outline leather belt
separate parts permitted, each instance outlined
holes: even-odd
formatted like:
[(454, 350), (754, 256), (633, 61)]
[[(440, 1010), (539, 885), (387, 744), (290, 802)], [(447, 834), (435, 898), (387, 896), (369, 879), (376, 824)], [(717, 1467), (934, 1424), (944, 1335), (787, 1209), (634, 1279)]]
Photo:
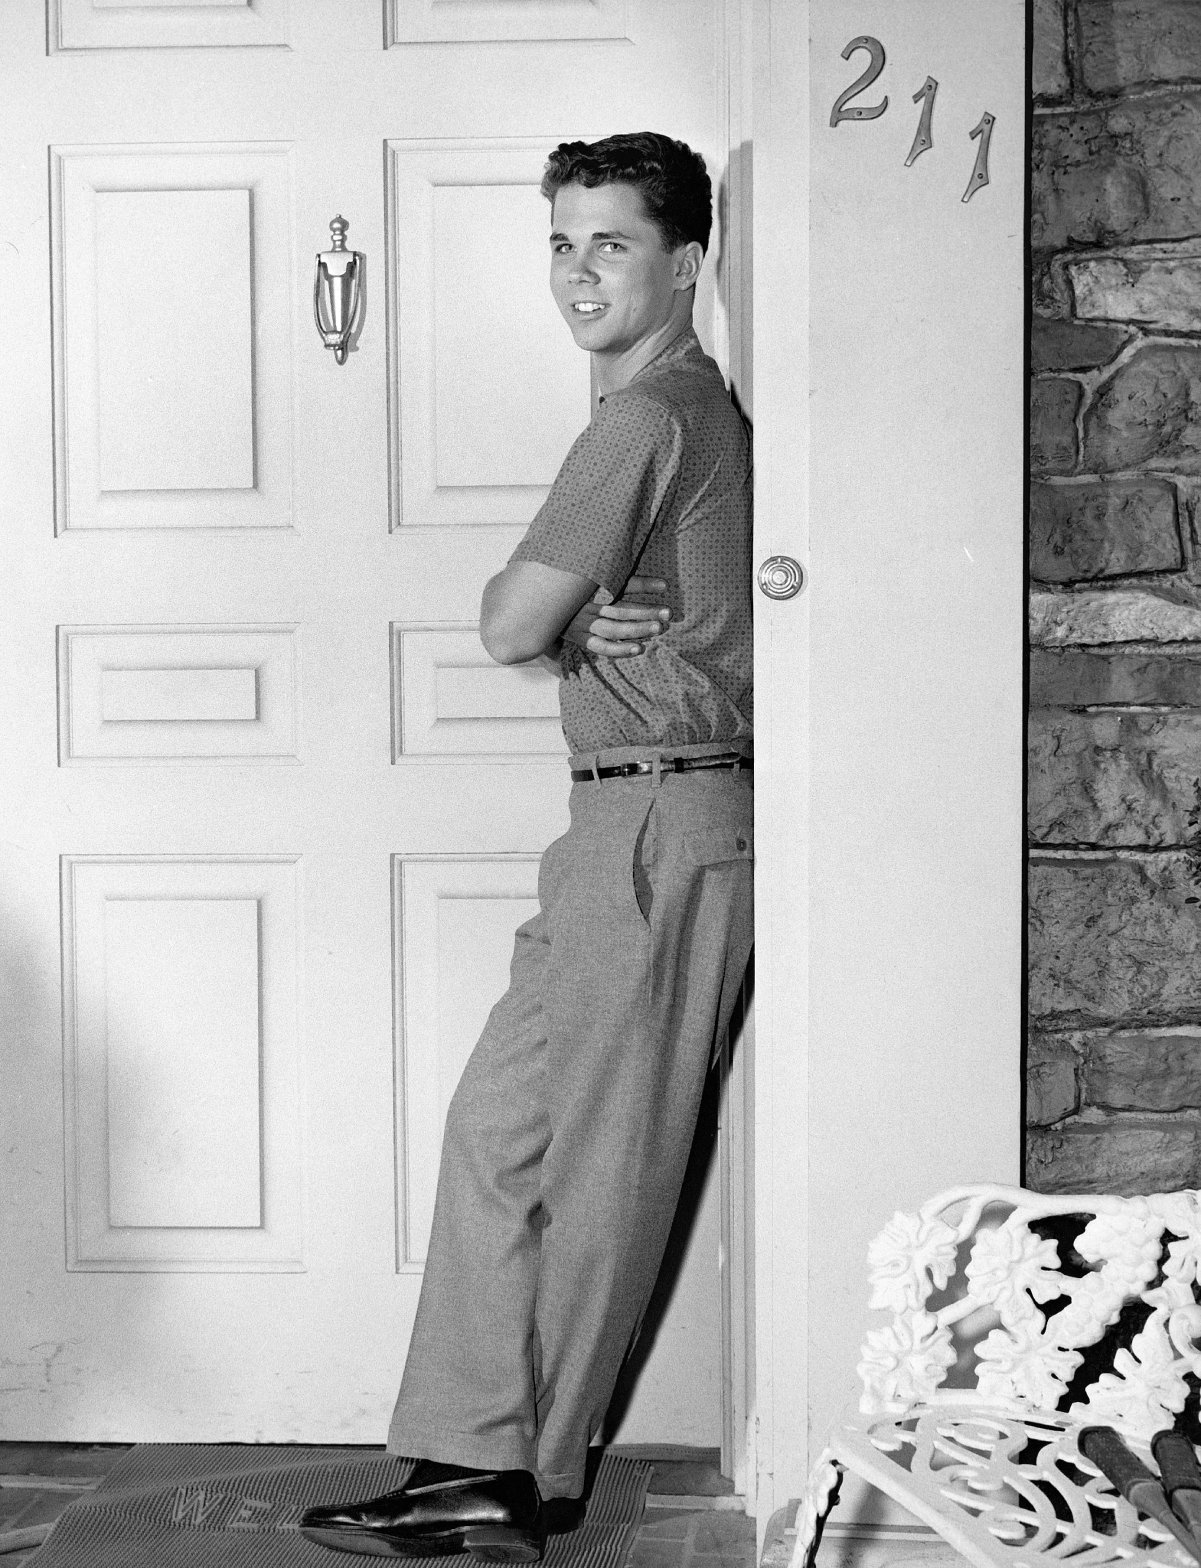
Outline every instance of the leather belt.
[[(660, 774), (681, 773), (704, 769), (720, 769), (753, 770), (753, 759), (737, 754), (716, 754), (718, 755), (688, 756), (660, 759), (657, 764)], [(654, 774), (656, 764), (652, 761), (635, 761), (591, 770), (572, 770), (570, 776), (573, 783)]]

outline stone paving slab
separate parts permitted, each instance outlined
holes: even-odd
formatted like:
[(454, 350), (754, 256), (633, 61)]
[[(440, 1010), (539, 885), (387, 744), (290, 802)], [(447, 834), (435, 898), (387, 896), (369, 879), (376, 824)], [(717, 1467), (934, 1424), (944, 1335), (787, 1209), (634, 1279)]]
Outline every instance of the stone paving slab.
[[(31, 1561), (39, 1543), (36, 1538), (29, 1542), (28, 1531), (41, 1535), (76, 1498), (91, 1490), (132, 1445), (120, 1444), (71, 1444), (0, 1442), (0, 1568), (18, 1568)], [(22, 1542), (18, 1550), (6, 1549)]]
[(100, 1480), (133, 1445), (127, 1444), (92, 1444), (0, 1442), (0, 1475), (63, 1477), (72, 1476)]
[(653, 1465), (649, 1492), (658, 1495), (722, 1496), (733, 1494), (733, 1481), (721, 1474), (716, 1464), (711, 1462), (699, 1463), (672, 1461), (660, 1461)]
[(25, 1505), (20, 1511), (9, 1518), (5, 1524), (5, 1529), (22, 1529), (44, 1524), (53, 1524), (78, 1495), (56, 1491), (29, 1491), (24, 1493)]
[[(41, 1495), (36, 1488), (14, 1488), (0, 1491), (0, 1531), (13, 1527), (14, 1522), (35, 1496)], [(71, 1496), (80, 1494), (64, 1494), (64, 1505), (71, 1500)]]
[(653, 1515), (646, 1516), (637, 1534), (628, 1562), (628, 1568), (754, 1568), (756, 1557), (755, 1523), (743, 1514), (731, 1511), (675, 1512), (656, 1509)]
[(835, 1533), (827, 1530), (818, 1552), (817, 1568), (965, 1568), (965, 1559), (949, 1544), (931, 1533), (915, 1531), (909, 1536), (871, 1536)]

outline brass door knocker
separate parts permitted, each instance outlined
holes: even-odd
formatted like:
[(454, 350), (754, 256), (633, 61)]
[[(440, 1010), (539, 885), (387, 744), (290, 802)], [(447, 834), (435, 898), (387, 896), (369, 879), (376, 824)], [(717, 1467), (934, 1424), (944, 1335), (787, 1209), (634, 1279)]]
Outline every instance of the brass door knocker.
[(347, 249), (345, 238), (349, 225), (339, 214), (331, 222), (332, 249), (317, 253), (314, 289), (314, 313), (317, 327), (327, 348), (333, 349), (336, 362), (340, 365), (346, 362), (350, 338), (356, 323), (361, 301), (360, 288), (363, 257), (361, 253)]

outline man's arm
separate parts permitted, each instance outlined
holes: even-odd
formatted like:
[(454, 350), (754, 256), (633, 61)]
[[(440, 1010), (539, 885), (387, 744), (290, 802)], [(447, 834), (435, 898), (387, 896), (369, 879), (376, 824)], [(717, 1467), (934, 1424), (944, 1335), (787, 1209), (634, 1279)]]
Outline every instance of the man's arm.
[(532, 561), (511, 561), (485, 585), (481, 606), (480, 633), (484, 647), (493, 659), (502, 664), (523, 663), (540, 655), (554, 643), (582, 607), (593, 597), (599, 585), (595, 580)]
[[(591, 422), (571, 448), (543, 504), (507, 566), (487, 583), (481, 605), (480, 628), (484, 646), (497, 663), (525, 663), (550, 650), (602, 584), (613, 591), (628, 580), (651, 528), (682, 437), (674, 420), (652, 400), (633, 397), (604, 401)], [(587, 566), (590, 576), (579, 575), (575, 567)]]

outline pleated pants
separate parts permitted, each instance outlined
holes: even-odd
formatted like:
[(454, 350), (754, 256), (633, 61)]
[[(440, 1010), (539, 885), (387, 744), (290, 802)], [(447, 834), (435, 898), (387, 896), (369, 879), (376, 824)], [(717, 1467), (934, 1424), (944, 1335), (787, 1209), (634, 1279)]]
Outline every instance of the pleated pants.
[(517, 931), (509, 989), (493, 1009), (451, 1102), (445, 1130), (431, 1239), (416, 1322), (388, 1440), (389, 1451), (476, 1467), (532, 1470), (545, 1498), (580, 1495), (589, 1440), (599, 1430), (624, 1357), (635, 1336), (658, 1272), (679, 1195), (706, 1076), (729, 1023), (749, 955), (753, 930), (753, 794), (749, 773), (714, 770), (576, 783), (571, 787), (571, 828), (544, 853), (539, 876), (539, 913)]

